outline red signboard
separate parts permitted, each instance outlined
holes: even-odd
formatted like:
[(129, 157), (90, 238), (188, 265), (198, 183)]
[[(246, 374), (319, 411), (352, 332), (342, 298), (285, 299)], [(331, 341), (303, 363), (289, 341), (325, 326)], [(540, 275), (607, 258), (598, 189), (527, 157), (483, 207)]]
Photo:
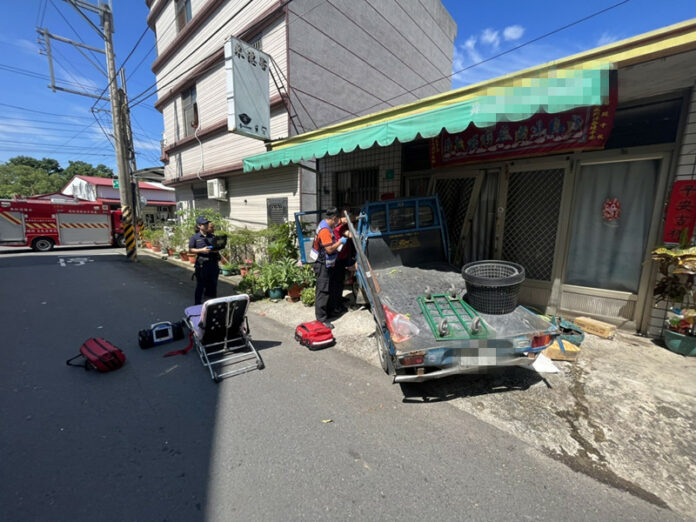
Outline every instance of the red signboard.
[(538, 113), (528, 119), (517, 122), (500, 122), (491, 127), (480, 129), (472, 124), (464, 131), (456, 134), (450, 134), (444, 131), (438, 136), (431, 139), (431, 162), (433, 167), (460, 164), (471, 162), (516, 157), (520, 157), (580, 150), (600, 149), (604, 147), (612, 129), (616, 104), (616, 89), (613, 85), (610, 91), (610, 99), (608, 105), (582, 107), (554, 114)]
[(687, 180), (685, 181), (676, 181), (673, 186), (665, 221), (665, 226), (663, 238), (663, 243), (679, 243), (681, 233), (685, 227), (687, 230), (687, 239), (692, 237), (696, 220), (696, 180)]

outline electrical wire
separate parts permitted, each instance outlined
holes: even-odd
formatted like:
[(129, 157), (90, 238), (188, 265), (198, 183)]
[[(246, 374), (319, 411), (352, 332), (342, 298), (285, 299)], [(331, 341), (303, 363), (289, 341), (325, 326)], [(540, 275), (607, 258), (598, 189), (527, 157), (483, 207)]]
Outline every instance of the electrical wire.
[[(201, 43), (184, 57), (179, 60), (179, 63), (183, 63), (221, 31), (243, 11), (247, 7), (251, 4), (253, 0), (249, 0), (234, 13)], [(211, 54), (193, 65), (162, 86), (153, 93), (147, 95), (146, 98), (148, 98), (155, 94), (186, 74), (215, 53)], [(168, 75), (173, 73), (174, 69), (163, 75), (154, 83), (139, 94), (131, 98), (131, 103), (135, 102), (153, 88), (157, 88), (158, 83), (163, 81)], [(278, 7), (282, 8), (294, 0), (287, 0)], [(145, 100), (141, 100), (133, 106)]]
[[(33, 71), (17, 67), (7, 65), (3, 64), (0, 64), (0, 70), (4, 70), (9, 72), (35, 78), (37, 79), (50, 80), (50, 76)], [(55, 79), (55, 82), (74, 87), (79, 87), (84, 88), (84, 86), (78, 83), (71, 82), (66, 80), (59, 79)]]
[[(513, 52), (569, 28), (614, 9), (631, 1), (629, 0), (624, 0), (579, 19), (539, 36), (485, 59), (479, 61), (456, 71), (433, 80), (429, 83), (433, 83), (447, 79), (468, 70)], [(379, 106), (379, 103), (365, 108), (360, 111), (364, 113)], [(402, 96), (407, 93), (403, 92), (387, 100), (389, 102)], [(411, 93), (429, 84), (424, 84), (406, 92)], [(327, 123), (325, 126), (342, 121), (342, 119), (338, 119)]]
[[(73, 32), (77, 38), (79, 42), (85, 44), (85, 43), (81, 36), (69, 21), (63, 14), (59, 8), (56, 5), (53, 0), (48, 0), (61, 17), (70, 28)], [(96, 55), (94, 55), (94, 51), (90, 51), (96, 59)], [(106, 73), (105, 68), (102, 72)]]
[(41, 0), (37, 14), (36, 24), (36, 27), (41, 27), (43, 24), (47, 6), (47, 0)]

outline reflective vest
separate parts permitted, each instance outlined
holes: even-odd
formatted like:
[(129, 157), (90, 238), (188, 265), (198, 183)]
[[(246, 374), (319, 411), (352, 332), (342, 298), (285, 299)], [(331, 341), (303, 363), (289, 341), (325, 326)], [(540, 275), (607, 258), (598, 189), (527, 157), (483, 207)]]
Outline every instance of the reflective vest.
[(333, 240), (333, 229), (327, 224), (325, 220), (322, 220), (316, 230), (316, 235), (310, 255), (310, 259), (311, 259), (319, 263), (325, 263), (326, 267), (329, 268), (334, 267), (338, 253), (328, 254), (319, 240), (319, 233), (321, 229), (327, 229)]

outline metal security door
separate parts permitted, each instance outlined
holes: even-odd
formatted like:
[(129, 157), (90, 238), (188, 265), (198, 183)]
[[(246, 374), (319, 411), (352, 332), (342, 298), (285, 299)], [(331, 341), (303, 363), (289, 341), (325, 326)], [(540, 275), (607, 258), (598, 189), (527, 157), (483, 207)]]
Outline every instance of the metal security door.
[(457, 266), (462, 263), (464, 248), (464, 239), (469, 235), (472, 216), (477, 204), (483, 176), (480, 172), (475, 171), (470, 173), (449, 173), (437, 174), (433, 177), (431, 193), (437, 195), (445, 215), (450, 246), (450, 258), (453, 264)]
[(497, 257), (520, 264), (524, 267), (526, 279), (520, 292), (520, 301), (545, 309), (551, 302), (552, 283), (557, 276), (557, 239), (566, 167), (544, 168), (530, 166), (527, 170), (509, 171), (501, 185), (499, 200), (505, 204), (498, 209), (499, 215)]

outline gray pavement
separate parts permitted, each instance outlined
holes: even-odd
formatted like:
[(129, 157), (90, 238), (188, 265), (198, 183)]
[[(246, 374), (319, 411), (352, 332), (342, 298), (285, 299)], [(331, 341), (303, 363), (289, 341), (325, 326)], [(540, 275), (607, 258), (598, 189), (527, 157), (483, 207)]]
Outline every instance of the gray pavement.
[[(214, 385), (194, 354), (164, 359), (162, 353), (185, 345), (184, 341), (143, 351), (137, 347), (137, 330), (155, 321), (178, 319), (194, 293), (189, 271), (145, 256), (139, 264), (128, 263), (118, 250), (90, 249), (43, 253), (0, 253), (0, 315), (2, 322), (4, 358), (0, 367), (0, 520), (42, 520), (220, 520), (379, 519), (506, 520), (513, 519), (570, 520), (672, 520), (678, 515), (574, 472), (524, 442), (445, 403), (406, 403), (399, 387), (390, 384), (379, 369), (335, 349), (311, 353), (293, 341), (292, 330), (261, 316), (250, 316), (252, 334), (267, 367)], [(66, 367), (65, 361), (88, 336), (106, 337), (125, 351), (129, 361), (125, 367), (107, 375)]]

